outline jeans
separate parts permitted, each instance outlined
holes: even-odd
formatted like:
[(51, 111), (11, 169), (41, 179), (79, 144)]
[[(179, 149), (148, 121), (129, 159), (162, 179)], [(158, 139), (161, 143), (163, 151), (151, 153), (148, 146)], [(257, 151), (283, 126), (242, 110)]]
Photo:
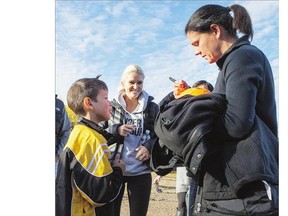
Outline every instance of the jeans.
[(58, 164), (59, 164), (59, 160), (55, 160), (55, 180), (57, 176)]
[(187, 210), (187, 214), (188, 216), (192, 216), (193, 215), (193, 211), (195, 203), (196, 195), (198, 184), (198, 178), (195, 177), (191, 177), (189, 190), (188, 191), (187, 193), (189, 198), (188, 201), (187, 206), (188, 206)]

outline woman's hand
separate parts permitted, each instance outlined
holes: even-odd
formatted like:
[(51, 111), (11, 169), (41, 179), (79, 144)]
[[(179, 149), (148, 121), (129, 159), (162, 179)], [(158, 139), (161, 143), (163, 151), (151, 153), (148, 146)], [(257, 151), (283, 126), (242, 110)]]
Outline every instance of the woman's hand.
[(150, 157), (150, 156), (149, 152), (145, 146), (140, 146), (134, 150), (138, 151), (137, 152), (136, 156), (134, 157), (137, 159), (141, 161), (144, 161), (149, 159)]
[(118, 127), (118, 131), (119, 135), (126, 137), (127, 136), (132, 132), (134, 131), (136, 126), (134, 125), (128, 124), (124, 124), (126, 125), (122, 125)]
[(180, 94), (188, 88), (190, 88), (190, 86), (183, 80), (177, 80), (174, 82), (173, 91), (174, 97), (177, 99)]

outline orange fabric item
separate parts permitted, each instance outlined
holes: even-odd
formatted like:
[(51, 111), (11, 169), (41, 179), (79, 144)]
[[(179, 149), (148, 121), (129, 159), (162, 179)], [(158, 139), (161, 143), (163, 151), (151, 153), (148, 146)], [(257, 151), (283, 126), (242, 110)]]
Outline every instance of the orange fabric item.
[(211, 93), (209, 90), (201, 88), (191, 87), (193, 88), (189, 88), (185, 90), (179, 94), (178, 98), (180, 98), (186, 95), (197, 96), (199, 95)]

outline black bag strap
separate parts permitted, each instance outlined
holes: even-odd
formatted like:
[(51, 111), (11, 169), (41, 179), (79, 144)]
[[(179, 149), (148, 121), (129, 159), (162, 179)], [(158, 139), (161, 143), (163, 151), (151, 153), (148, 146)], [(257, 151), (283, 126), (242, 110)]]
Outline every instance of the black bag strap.
[(115, 159), (116, 154), (119, 154), (117, 153), (121, 154), (123, 146), (123, 143), (116, 142), (116, 145), (114, 153), (113, 151), (112, 154), (109, 159), (110, 163), (112, 163)]

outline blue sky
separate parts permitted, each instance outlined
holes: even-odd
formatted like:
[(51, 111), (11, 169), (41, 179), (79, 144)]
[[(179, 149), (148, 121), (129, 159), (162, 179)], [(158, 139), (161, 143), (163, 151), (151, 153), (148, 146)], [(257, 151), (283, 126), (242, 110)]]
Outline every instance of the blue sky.
[(279, 48), (279, 27), (278, 19), (279, 1), (274, 1), (56, 1), (56, 92), (66, 104), (66, 96), (68, 89), (75, 80), (85, 77), (94, 77), (98, 74), (102, 74), (102, 78), (108, 85), (110, 99), (116, 94), (121, 74), (126, 66), (133, 63), (138, 64), (142, 67), (146, 76), (144, 83), (144, 89), (155, 98), (155, 102), (159, 102), (166, 94), (172, 90), (172, 84), (167, 77), (171, 76), (177, 79), (183, 79), (191, 84), (200, 79), (206, 79), (214, 85), (218, 71), (216, 64), (209, 64), (203, 59), (194, 55), (194, 51), (184, 33), (185, 25), (194, 11), (202, 5), (210, 3), (228, 6), (237, 3), (245, 6), (251, 17), (255, 33), (252, 43), (260, 48), (267, 56), (272, 66), (275, 80), (277, 97), (278, 96)]
[[(1, 192), (5, 198), (2, 210), (13, 211), (13, 215), (24, 214), (49, 216), (54, 214), (54, 152), (55, 102), (54, 98), (55, 90), (65, 102), (67, 89), (77, 78), (92, 77), (100, 72), (110, 88), (110, 96), (113, 97), (117, 89), (119, 78), (126, 65), (132, 63), (139, 63), (146, 73), (145, 88), (157, 100), (171, 90), (172, 84), (168, 79), (169, 75), (179, 79), (186, 79), (190, 83), (203, 78), (213, 83), (217, 75), (216, 65), (209, 65), (203, 60), (193, 55), (194, 51), (189, 45), (183, 29), (191, 14), (200, 6), (207, 3), (218, 3), (213, 1), (144, 1), (140, 2), (124, 1), (62, 1), (15, 0), (1, 2), (0, 24), (1, 28), (0, 45), (1, 62), (0, 66), (1, 76), (1, 104), (0, 108), (2, 124), (2, 153), (0, 160), (4, 177), (0, 179), (0, 184), (4, 186)], [(288, 110), (286, 89), (288, 78), (287, 22), (288, 18), (287, 8), (284, 0), (280, 0), (280, 29), (278, 29), (278, 1), (238, 1), (247, 8), (252, 18), (255, 31), (255, 37), (252, 43), (258, 46), (268, 57), (274, 70), (276, 86), (280, 85), (279, 100), (280, 183), (280, 215), (286, 215), (288, 210), (286, 201), (288, 192), (287, 176), (287, 128)], [(23, 197), (15, 209), (15, 193), (11, 193), (11, 188)], [(219, 3), (227, 6), (236, 2), (223, 1)], [(31, 211), (31, 200), (33, 200), (33, 211)], [(280, 47), (278, 42), (280, 36)]]

